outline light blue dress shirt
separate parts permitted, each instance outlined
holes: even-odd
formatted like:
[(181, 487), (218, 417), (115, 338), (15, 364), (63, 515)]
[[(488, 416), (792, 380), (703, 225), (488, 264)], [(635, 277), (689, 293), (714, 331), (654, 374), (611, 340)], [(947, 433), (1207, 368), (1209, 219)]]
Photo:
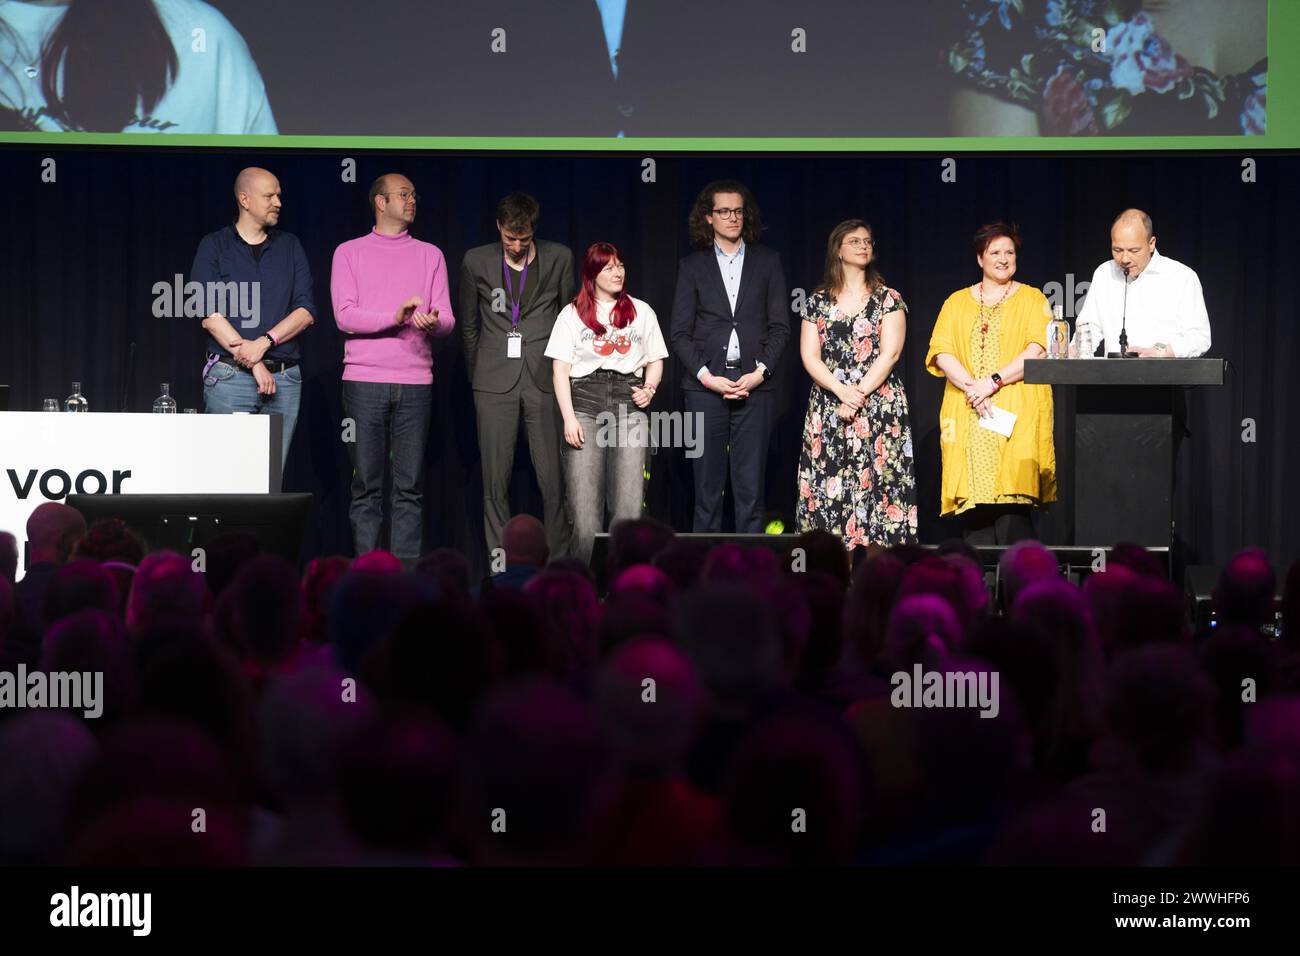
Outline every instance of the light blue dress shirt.
[[(714, 246), (715, 254), (733, 315), (735, 311), (744, 264), (745, 244), (742, 238), (737, 251), (728, 255), (715, 240)], [(740, 347), (737, 330), (734, 324), (726, 355), (727, 362), (738, 362), (740, 358)], [(708, 373), (707, 366), (703, 366), (696, 374), (701, 381)], [(756, 363), (756, 368), (761, 371), (765, 369), (764, 363)]]
[(600, 12), (611, 67), (614, 77), (618, 78), (619, 69), (617, 59), (620, 48), (626, 12), (627, 0), (595, 0)]

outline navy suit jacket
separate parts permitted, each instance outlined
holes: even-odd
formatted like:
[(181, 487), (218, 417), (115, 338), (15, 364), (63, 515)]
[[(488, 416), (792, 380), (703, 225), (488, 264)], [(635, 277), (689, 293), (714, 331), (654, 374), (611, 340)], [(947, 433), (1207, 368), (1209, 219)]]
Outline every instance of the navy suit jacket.
[(670, 338), (672, 350), (684, 367), (683, 388), (704, 389), (696, 375), (706, 365), (712, 374), (724, 374), (726, 353), (733, 326), (739, 337), (742, 373), (752, 372), (761, 361), (774, 376), (778, 370), (778, 362), (790, 336), (790, 298), (778, 253), (763, 246), (747, 243), (734, 317), (713, 246), (692, 253), (680, 261), (675, 291)]

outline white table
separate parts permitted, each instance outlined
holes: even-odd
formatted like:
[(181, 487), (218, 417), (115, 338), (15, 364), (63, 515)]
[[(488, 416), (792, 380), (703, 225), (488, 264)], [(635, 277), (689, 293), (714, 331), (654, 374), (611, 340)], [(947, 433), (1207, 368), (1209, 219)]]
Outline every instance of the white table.
[(62, 501), (69, 493), (148, 494), (171, 493), (278, 493), (281, 482), (281, 415), (0, 412), (0, 530), (12, 532), (18, 540), (20, 577), (25, 563), (26, 522), (33, 510), (46, 501)]

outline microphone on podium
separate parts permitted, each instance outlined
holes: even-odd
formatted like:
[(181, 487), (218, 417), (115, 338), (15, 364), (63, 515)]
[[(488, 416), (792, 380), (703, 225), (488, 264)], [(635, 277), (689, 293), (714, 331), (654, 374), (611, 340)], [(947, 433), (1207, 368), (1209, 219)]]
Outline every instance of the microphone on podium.
[(1123, 265), (1121, 267), (1124, 274), (1124, 295), (1122, 311), (1122, 319), (1121, 332), (1119, 338), (1119, 347), (1120, 345), (1119, 357), (1124, 358), (1137, 357), (1135, 354), (1128, 351), (1128, 343), (1126, 331), (1126, 311), (1127, 291), (1129, 286), (1131, 265)]

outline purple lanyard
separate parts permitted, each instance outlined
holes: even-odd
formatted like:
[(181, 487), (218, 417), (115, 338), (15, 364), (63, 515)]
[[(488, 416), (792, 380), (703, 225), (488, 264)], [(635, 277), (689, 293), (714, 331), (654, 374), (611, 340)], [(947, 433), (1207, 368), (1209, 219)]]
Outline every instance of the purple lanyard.
[(528, 272), (528, 261), (527, 257), (522, 273), (518, 297), (514, 297), (510, 292), (510, 285), (509, 270), (506, 258), (503, 254), (502, 261), (506, 292), (510, 298), (511, 310), (512, 330), (516, 330), (519, 323), (520, 313), (520, 306)]

